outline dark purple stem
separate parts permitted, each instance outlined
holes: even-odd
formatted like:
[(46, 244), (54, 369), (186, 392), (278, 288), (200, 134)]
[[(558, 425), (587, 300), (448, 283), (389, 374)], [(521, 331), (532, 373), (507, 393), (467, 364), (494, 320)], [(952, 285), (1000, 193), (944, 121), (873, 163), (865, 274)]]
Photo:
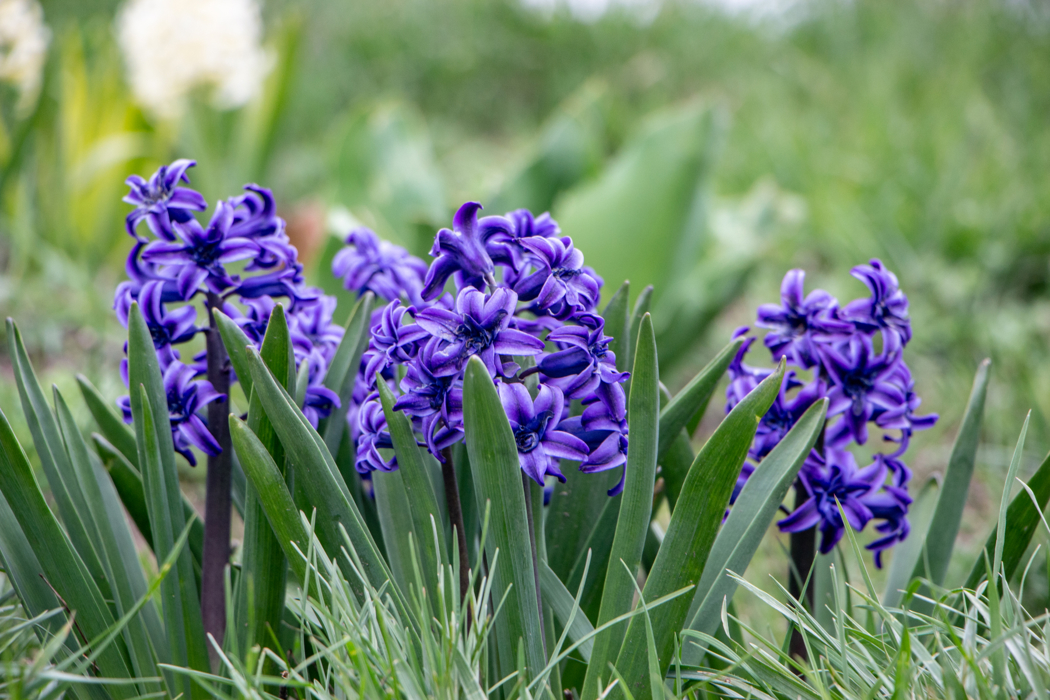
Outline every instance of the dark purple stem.
[(451, 448), (445, 448), (442, 452), (443, 461), (441, 466), (448, 513), (450, 521), (456, 533), (457, 542), (461, 601), (465, 599), (469, 588), (470, 566), (468, 557), (466, 536), (462, 509), (456, 473)]
[[(201, 592), (202, 617), (205, 633), (213, 636), (218, 644), (223, 644), (226, 622), (224, 577), (230, 554), (232, 449), (228, 420), (228, 399), (212, 401), (208, 406), (208, 428), (221, 448), (220, 454), (209, 456), (207, 469)], [(208, 292), (207, 305), (209, 328), (206, 333), (207, 377), (217, 392), (227, 396), (230, 387), (229, 362), (212, 310), (221, 308), (222, 300), (218, 295)], [(213, 657), (217, 654), (209, 644), (209, 652)]]

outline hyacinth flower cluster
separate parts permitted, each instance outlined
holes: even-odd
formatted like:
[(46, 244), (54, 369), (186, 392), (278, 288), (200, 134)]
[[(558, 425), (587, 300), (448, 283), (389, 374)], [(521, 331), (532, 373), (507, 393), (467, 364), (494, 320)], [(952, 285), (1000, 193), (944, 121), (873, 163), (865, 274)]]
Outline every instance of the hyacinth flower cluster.
[[(866, 285), (871, 295), (842, 305), (823, 289), (804, 294), (804, 271), (789, 270), (781, 285), (781, 304), (764, 304), (758, 309), (756, 326), (767, 331), (763, 339), (775, 362), (784, 357), (789, 367), (776, 401), (760, 423), (733, 497), (738, 495), (748, 477), (813, 403), (828, 398), (828, 418), (823, 443), (813, 450), (800, 471), (797, 487), (805, 490), (796, 509), (778, 523), (782, 531), (795, 533), (819, 527), (821, 553), (829, 553), (843, 536), (847, 524), (858, 532), (874, 521), (878, 537), (866, 546), (873, 552), (876, 565), (881, 567), (881, 552), (907, 537), (910, 471), (902, 459), (913, 433), (933, 426), (938, 416), (916, 414), (921, 401), (914, 391), (914, 381), (902, 354), (912, 335), (906, 295), (900, 290), (897, 277), (877, 259), (853, 268), (850, 273)], [(729, 369), (731, 383), (727, 390), (727, 412), (773, 370), (752, 367), (743, 362), (756, 338), (747, 336)], [(870, 464), (860, 467), (850, 446), (866, 446), (873, 426), (893, 448), (874, 454)], [(735, 334), (742, 337), (750, 330), (744, 327)]]
[[(212, 330), (199, 324), (201, 301), (231, 317), (255, 344), (260, 347), (270, 315), (278, 302), (285, 305), (297, 368), (308, 383), (303, 411), (314, 425), (340, 403), (337, 395), (323, 386), (322, 380), (344, 332), (342, 327), (331, 322), (336, 300), (305, 284), (295, 247), (290, 244), (270, 190), (254, 185), (245, 185), (243, 194), (218, 202), (209, 221), (203, 225), (195, 215), (208, 209), (203, 195), (188, 187), (187, 171), (195, 161), (179, 160), (161, 168), (147, 180), (137, 175), (127, 179), (131, 191), (123, 200), (135, 207), (126, 217), (126, 230), (136, 240), (126, 261), (127, 280), (116, 289), (114, 308), (121, 323), (126, 327), (132, 302), (138, 303), (151, 333), (163, 373), (175, 449), (195, 466), (193, 447), (212, 457), (222, 450), (199, 413), (208, 403), (225, 398), (208, 380), (205, 352), (184, 358), (181, 346)], [(132, 421), (129, 396), (117, 400), (127, 422)], [(122, 365), (123, 380), (128, 383), (126, 359)]]
[(481, 205), (467, 202), (456, 212), (452, 229), (441, 229), (436, 236), (429, 266), (366, 229), (355, 230), (333, 261), (333, 272), (355, 293), (370, 291), (388, 302), (373, 313), (369, 345), (364, 354), (348, 420), (357, 447), (356, 466), (360, 474), (397, 469), (396, 457), (385, 458), (380, 450), (392, 446), (377, 388), (384, 381), (397, 398), (394, 408), (409, 416), (422, 444), (442, 463), (447, 463), (451, 446), (463, 440), (463, 384), (466, 365), (471, 356), (480, 358), (495, 384), (515, 437), (521, 469), (526, 476), (542, 486), (548, 476), (564, 481), (560, 460), (578, 461), (580, 471), (589, 473), (621, 468), (621, 478), (609, 495), (621, 491), (627, 446), (626, 399), (622, 384), (630, 375), (618, 371), (602, 317), (596, 313), (602, 281), (551, 217), (518, 210), (503, 216), (479, 216)]

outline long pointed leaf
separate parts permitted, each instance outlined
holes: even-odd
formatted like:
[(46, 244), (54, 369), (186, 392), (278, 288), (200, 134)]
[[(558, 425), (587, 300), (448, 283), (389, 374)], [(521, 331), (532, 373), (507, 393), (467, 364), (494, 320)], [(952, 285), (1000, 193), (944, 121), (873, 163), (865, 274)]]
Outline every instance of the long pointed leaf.
[[(49, 585), (57, 594), (68, 610), (76, 611), (76, 624), (83, 641), (102, 636), (115, 621), (100, 591), (87, 568), (46, 503), (27, 457), (18, 442), (5, 415), (0, 410), (0, 490), (32, 548)], [(102, 675), (116, 679), (132, 678), (122, 639), (100, 651), (97, 662)], [(131, 686), (111, 686), (110, 691), (115, 698), (132, 697), (135, 693)]]
[(492, 598), (504, 601), (496, 631), (499, 675), (503, 677), (517, 670), (516, 650), (521, 643), (525, 656), (525, 662), (530, 673), (538, 673), (545, 665), (535, 577), (528, 534), (526, 508), (517, 448), (509, 423), (492, 380), (480, 359), (473, 357), (468, 362), (464, 386), (464, 429), (478, 504), (491, 503), (488, 536), (485, 543), (490, 563), (499, 551), (498, 564), (492, 574)]
[(374, 302), (374, 295), (370, 291), (361, 297), (354, 306), (346, 323), (343, 337), (329, 366), (323, 384), (339, 396), (340, 404), (324, 421), (319, 430), (330, 452), (336, 454), (346, 428), (346, 418), (363, 353), (367, 349), (370, 331), (370, 324)]
[[(597, 624), (601, 625), (629, 611), (635, 594), (634, 573), (639, 565), (651, 517), (657, 456), (660, 395), (656, 344), (650, 315), (642, 316), (637, 340), (629, 401), (629, 410), (631, 430), (625, 477), (625, 483)], [(627, 625), (618, 625), (597, 635), (583, 690), (582, 697), (586, 700), (597, 696), (600, 676), (607, 676), (607, 664), (616, 657)]]
[[(345, 529), (350, 542), (360, 559), (364, 574), (376, 589), (393, 580), (390, 570), (380, 553), (335, 464), (323, 441), (284, 389), (277, 383), (254, 348), (249, 348), (248, 359), (253, 381), (253, 392), (258, 396), (289, 458), (295, 466), (296, 490), (302, 488), (311, 505), (318, 509), (317, 536), (327, 552), (338, 553), (346, 577), (360, 597), (364, 591), (352, 570), (353, 562), (345, 558), (341, 529)], [(395, 602), (406, 618), (410, 619), (404, 597), (396, 585), (392, 589)]]
[(108, 402), (85, 376), (78, 374), (76, 378), (83, 397), (88, 408), (105, 439), (117, 450), (137, 469), (137, 450), (134, 433), (113, 410), (112, 402)]
[[(783, 360), (777, 370), (754, 389), (729, 413), (697, 456), (686, 479), (681, 498), (671, 520), (661, 548), (643, 590), (644, 599), (653, 600), (698, 582), (704, 569), (732, 491), (761, 417), (768, 411), (780, 388), (785, 368)], [(635, 617), (629, 626), (616, 666), (629, 685), (630, 692), (638, 699), (653, 697), (649, 679), (645, 624)], [(671, 602), (653, 622), (653, 632), (658, 656), (665, 671), (670, 662), (675, 636), (682, 628), (691, 603), (689, 595)]]
[[(143, 485), (157, 560), (166, 560), (175, 547), (178, 536), (187, 526), (178, 479), (166, 392), (151, 334), (137, 303), (133, 303), (129, 312), (128, 368), (131, 406), (138, 450), (138, 462), (142, 467)], [(183, 548), (176, 560), (176, 564), (161, 584), (161, 601), (172, 663), (197, 670), (208, 670), (209, 662), (191, 556), (188, 548)], [(196, 698), (205, 696), (202, 689), (186, 684), (183, 678), (184, 692)]]
[[(243, 654), (254, 646), (265, 647), (271, 644), (271, 635), (279, 632), (285, 597), (286, 563), (282, 547), (268, 521), (257, 490), (248, 483), (245, 490), (244, 537), (242, 548), (242, 570), (237, 586), (234, 618), (239, 651)], [(291, 360), (291, 342), (283, 305), (278, 305), (272, 311), (261, 348), (260, 355), (274, 376), (285, 378), (285, 384), (288, 388), (295, 374)], [(250, 395), (247, 425), (259, 439), (276, 464), (284, 465), (284, 451), (257, 395), (252, 391)], [(246, 362), (248, 344), (239, 348), (240, 361)], [(245, 363), (243, 371), (250, 372)]]
[(558, 620), (564, 625), (571, 619), (571, 624), (568, 630), (568, 638), (574, 643), (584, 639), (578, 650), (586, 662), (590, 662), (594, 643), (593, 638), (586, 638), (594, 633), (594, 628), (579, 608), (573, 615), (573, 611), (576, 606), (576, 601), (570, 592), (553, 571), (544, 563), (540, 563), (540, 571), (541, 591), (545, 606), (550, 606)]
[[(728, 575), (729, 571), (742, 575), (750, 563), (796, 475), (815, 444), (824, 425), (827, 402), (821, 401), (811, 406), (773, 451), (763, 459), (749, 479), (717, 536), (697, 587), (688, 616), (689, 629), (713, 635), (720, 622), (723, 601), (731, 601), (737, 582)], [(702, 651), (697, 645), (689, 644), (683, 651), (683, 663), (698, 664)]]
[[(920, 552), (913, 565), (912, 578), (919, 577), (925, 578), (937, 585), (943, 584), (959, 529), (973, 473), (979, 442), (989, 375), (990, 361), (986, 359), (979, 364), (964, 416), (954, 443), (936, 505), (924, 543), (925, 552)], [(887, 605), (893, 605), (900, 597), (892, 595)]]

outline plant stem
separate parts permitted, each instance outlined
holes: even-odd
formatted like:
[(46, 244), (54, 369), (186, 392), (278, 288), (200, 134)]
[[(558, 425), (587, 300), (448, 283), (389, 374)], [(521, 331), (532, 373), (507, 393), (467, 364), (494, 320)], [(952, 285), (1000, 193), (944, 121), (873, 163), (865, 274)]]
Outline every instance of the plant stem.
[(449, 519), (456, 533), (457, 542), (461, 601), (465, 599), (469, 588), (470, 565), (468, 557), (466, 536), (462, 509), (456, 473), (451, 448), (447, 447), (442, 452), (442, 473)]
[[(202, 616), (205, 633), (212, 635), (219, 644), (223, 644), (226, 621), (224, 576), (230, 553), (232, 450), (228, 419), (228, 398), (211, 402), (208, 406), (208, 428), (222, 449), (219, 454), (209, 456), (207, 466), (201, 593)], [(222, 299), (216, 294), (209, 291), (206, 303), (210, 326), (206, 334), (207, 377), (217, 392), (228, 396), (230, 385), (228, 360), (212, 310), (222, 307)], [(217, 662), (216, 653), (210, 644), (209, 650), (213, 665)]]
[(532, 504), (531, 486), (529, 477), (522, 473), (522, 481), (527, 517), (528, 532), (531, 550), (539, 615), (541, 638), (544, 648), (544, 654), (546, 658), (546, 639), (544, 627), (542, 598), (540, 586), (540, 579), (538, 566), (539, 562), (537, 550), (535, 527)]
[[(790, 553), (791, 561), (789, 571), (789, 592), (791, 596), (805, 605), (806, 609), (812, 612), (813, 606), (813, 584), (805, 585), (807, 577), (813, 566), (815, 557), (816, 537), (816, 527), (790, 534)], [(789, 654), (804, 661), (808, 660), (807, 650), (802, 636), (798, 628), (793, 626), (789, 647)], [(795, 486), (795, 504), (796, 510), (810, 496), (801, 480), (797, 480)], [(805, 591), (803, 596), (803, 586)]]

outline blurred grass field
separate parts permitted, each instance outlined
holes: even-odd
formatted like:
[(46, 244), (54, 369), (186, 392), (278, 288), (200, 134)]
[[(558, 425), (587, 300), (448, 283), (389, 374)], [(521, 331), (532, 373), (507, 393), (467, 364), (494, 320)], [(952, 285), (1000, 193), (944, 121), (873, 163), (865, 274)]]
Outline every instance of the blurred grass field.
[[(937, 428), (917, 436), (908, 457), (918, 485), (943, 467), (978, 361), (993, 358), (985, 436), (952, 581), (966, 570), (994, 515), (1013, 442), (1027, 409), (1034, 410), (1025, 462), (1029, 474), (1050, 446), (1050, 6), (1039, 0), (833, 0), (783, 4), (763, 13), (731, 12), (700, 2), (667, 2), (641, 13), (615, 5), (598, 20), (581, 22), (562, 6), (547, 15), (510, 0), (269, 1), (263, 5), (266, 42), (276, 59), (261, 97), (240, 110), (217, 113), (200, 100), (177, 122), (154, 120), (129, 95), (113, 28), (117, 2), (57, 0), (42, 3), (52, 37), (41, 102), (22, 152), (11, 91), (0, 93), (7, 124), (0, 150), (0, 311), (19, 320), (44, 379), (68, 387), (76, 370), (89, 375), (110, 395), (120, 394), (121, 331), (109, 309), (129, 243), (122, 226), (123, 178), (175, 157), (197, 158), (194, 181), (212, 201), (251, 180), (273, 187), (299, 248), (312, 256), (315, 281), (332, 286), (323, 265), (347, 214), (423, 254), (433, 233), (463, 200), (551, 210), (613, 287), (624, 277), (660, 283), (667, 265), (682, 264), (686, 284), (665, 294), (665, 309), (687, 297), (693, 280), (703, 299), (683, 312), (702, 333), (675, 348), (663, 381), (670, 386), (711, 357), (762, 302), (775, 300), (784, 271), (803, 266), (810, 282), (846, 300), (864, 293), (847, 269), (876, 256), (897, 273), (910, 300), (916, 338), (906, 351), (926, 410), (942, 415)], [(777, 539), (771, 536), (749, 572), (751, 580), (787, 571)], [(18, 412), (4, 344), (0, 344), (0, 402), (8, 416)], [(602, 211), (632, 226), (602, 228)], [(710, 282), (726, 269), (739, 270), (731, 282)], [(665, 231), (692, 244), (675, 249)]]

